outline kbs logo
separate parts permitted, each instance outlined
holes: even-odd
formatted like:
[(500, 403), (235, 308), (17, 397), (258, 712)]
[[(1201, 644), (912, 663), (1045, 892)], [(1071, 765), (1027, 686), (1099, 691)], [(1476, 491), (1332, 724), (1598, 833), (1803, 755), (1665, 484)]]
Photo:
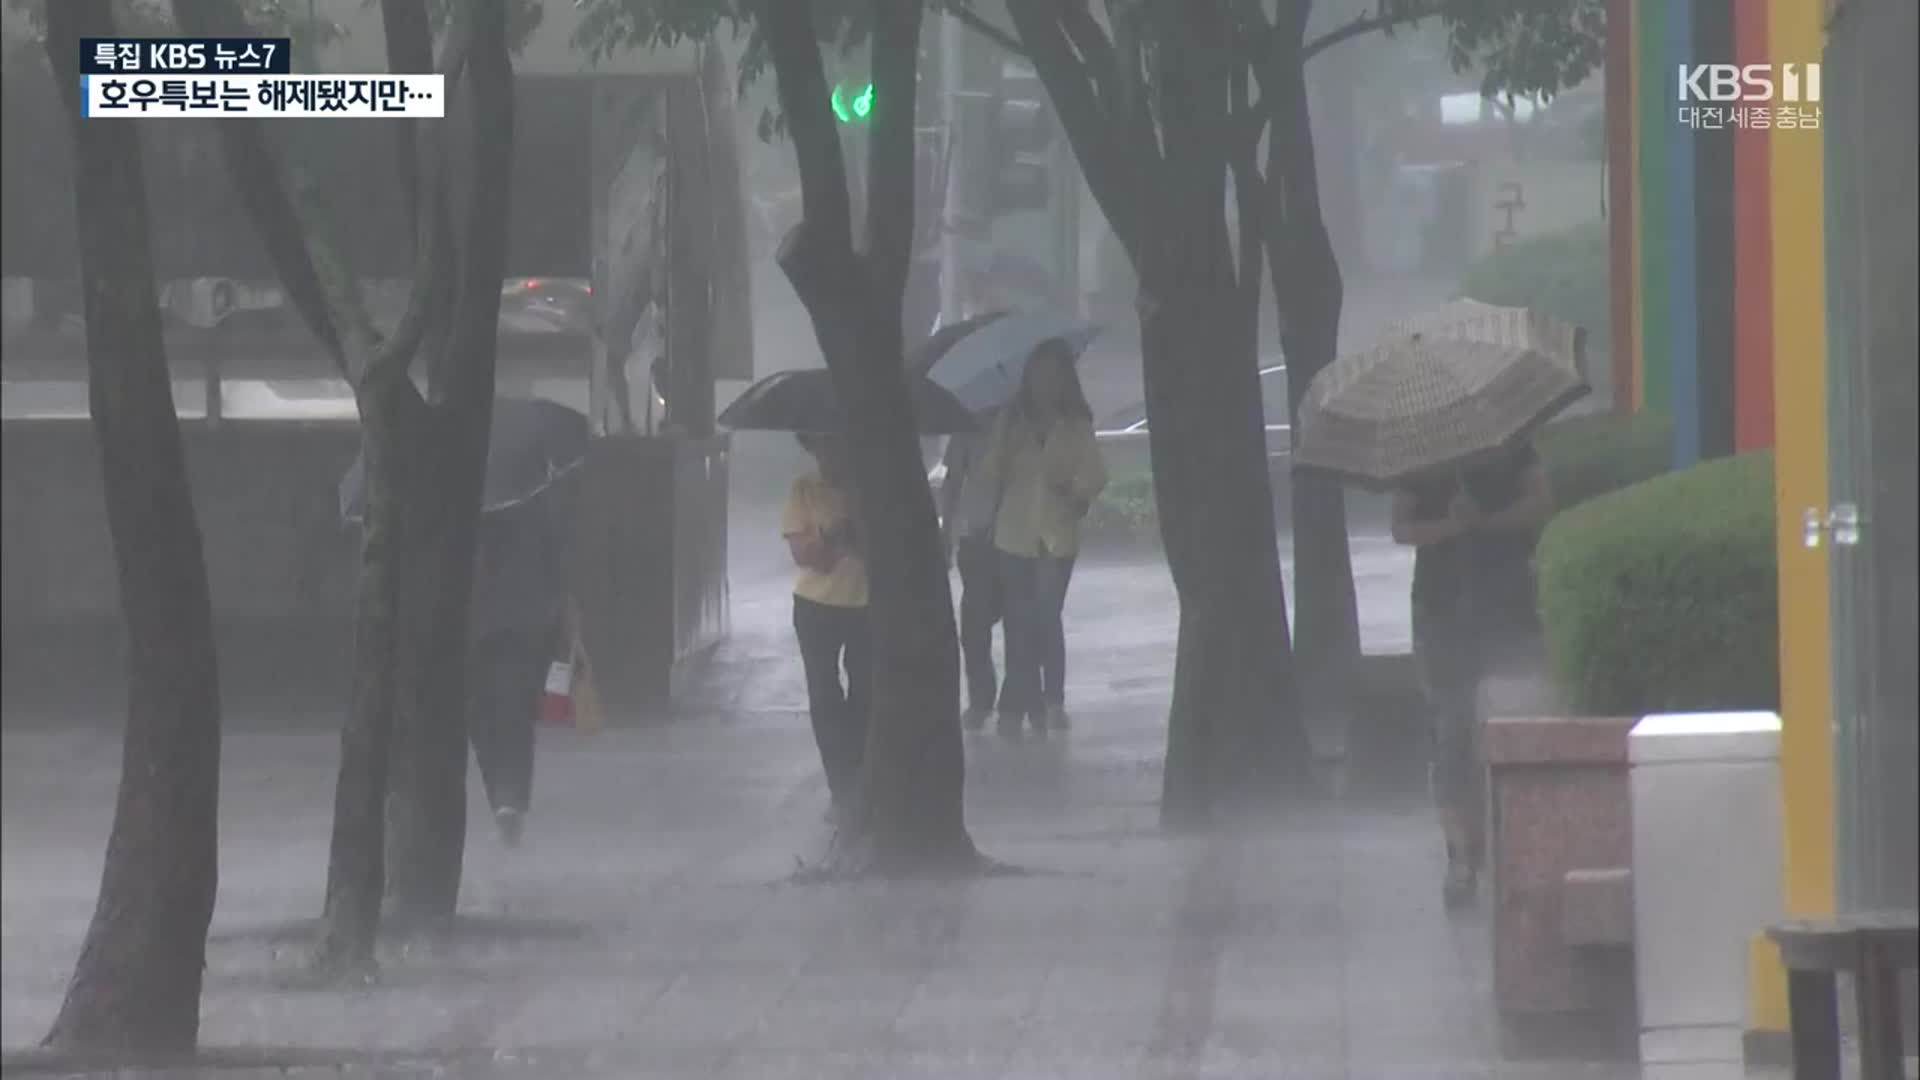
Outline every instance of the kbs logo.
[(1724, 64), (1678, 66), (1678, 101), (1773, 103), (1817, 103), (1821, 102), (1820, 63), (1799, 64), (1785, 63), (1776, 65), (1754, 64), (1744, 66)]

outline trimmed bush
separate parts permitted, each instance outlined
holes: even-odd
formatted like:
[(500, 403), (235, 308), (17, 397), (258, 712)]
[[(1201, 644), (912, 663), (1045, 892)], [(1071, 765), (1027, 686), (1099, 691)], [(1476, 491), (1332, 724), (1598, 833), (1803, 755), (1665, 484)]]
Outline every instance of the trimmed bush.
[(1485, 303), (1533, 309), (1588, 330), (1590, 377), (1597, 379), (1605, 370), (1610, 347), (1610, 284), (1609, 240), (1605, 222), (1595, 222), (1554, 233), (1518, 240), (1482, 258), (1468, 269), (1460, 284), (1460, 295)]
[(1556, 517), (1542, 537), (1537, 556), (1539, 599), (1557, 688), (1566, 707), (1581, 714), (1630, 716), (1669, 711), (1779, 708), (1777, 585), (1771, 453), (1762, 452), (1707, 463), (1595, 498)]
[(1671, 465), (1671, 422), (1663, 414), (1644, 411), (1632, 414), (1594, 413), (1558, 421), (1541, 430), (1536, 437), (1536, 448), (1549, 473), (1557, 506), (1563, 511), (1591, 499), (1667, 473)]

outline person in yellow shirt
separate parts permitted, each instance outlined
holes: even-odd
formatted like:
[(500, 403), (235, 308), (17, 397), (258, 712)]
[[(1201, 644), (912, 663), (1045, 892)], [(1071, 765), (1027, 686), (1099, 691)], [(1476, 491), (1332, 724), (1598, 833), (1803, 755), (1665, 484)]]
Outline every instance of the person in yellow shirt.
[(1039, 346), (1027, 363), (1020, 391), (998, 418), (988, 453), (980, 465), (986, 481), (999, 491), (993, 538), (999, 556), (1004, 586), (1007, 679), (999, 705), (999, 730), (1005, 735), (1019, 735), (1024, 720), (1039, 733), (1068, 727), (1064, 697), (1065, 641), (1062, 614), (1068, 585), (1079, 549), (1081, 522), (1108, 479), (1095, 438), (1091, 414), (1067, 343), (1054, 339)]
[(837, 816), (849, 803), (859, 778), (868, 728), (869, 643), (867, 575), (844, 441), (838, 436), (801, 435), (800, 442), (814, 457), (816, 468), (795, 480), (782, 517), (782, 532), (798, 570), (794, 588), (793, 620), (808, 691), (810, 718), (833, 802), (830, 814)]

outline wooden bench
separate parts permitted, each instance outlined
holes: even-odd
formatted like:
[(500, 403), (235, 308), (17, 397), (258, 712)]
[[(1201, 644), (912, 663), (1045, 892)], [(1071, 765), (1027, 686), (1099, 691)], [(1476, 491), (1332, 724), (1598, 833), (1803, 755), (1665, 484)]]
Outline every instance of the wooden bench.
[(1918, 949), (1915, 910), (1868, 913), (1785, 923), (1769, 929), (1788, 974), (1791, 1035), (1795, 1080), (1841, 1080), (1841, 1053), (1837, 1001), (1837, 975), (1850, 973), (1855, 981), (1862, 1080), (1902, 1080), (1904, 1073), (1899, 973), (1915, 969)]

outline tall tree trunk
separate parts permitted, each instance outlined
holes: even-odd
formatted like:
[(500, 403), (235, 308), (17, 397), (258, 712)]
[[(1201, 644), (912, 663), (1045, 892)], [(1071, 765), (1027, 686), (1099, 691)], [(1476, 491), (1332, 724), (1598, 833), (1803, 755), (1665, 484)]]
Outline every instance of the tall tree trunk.
[[(832, 370), (849, 418), (848, 439), (860, 504), (870, 583), (871, 671), (871, 721), (858, 802), (837, 837), (830, 871), (848, 873), (968, 866), (977, 856), (963, 819), (965, 753), (958, 718), (959, 678), (956, 628), (934, 505), (917, 450), (918, 437), (902, 363), (898, 320), (872, 291), (831, 281), (803, 281), (807, 272), (789, 266), (796, 289), (804, 298), (826, 356), (842, 358)], [(857, 272), (841, 280), (857, 283), (864, 276)]]
[(385, 884), (386, 814), (395, 721), (405, 693), (398, 680), (398, 655), (416, 630), (403, 619), (402, 591), (422, 540), (412, 526), (418, 518), (402, 509), (424, 486), (427, 409), (410, 380), (371, 385), (358, 390), (366, 484), (366, 511), (355, 619), (355, 669), (352, 705), (343, 725), (320, 939), (314, 960), (316, 968), (327, 974), (356, 975), (373, 971)]
[(450, 331), (436, 337), (431, 376), (433, 396), (429, 451), (430, 484), (411, 505), (428, 541), (419, 549), (424, 564), (412, 567), (406, 602), (419, 605), (420, 638), (402, 669), (401, 680), (418, 688), (405, 697), (413, 706), (401, 728), (398, 782), (390, 808), (389, 892), (396, 918), (415, 927), (445, 925), (456, 913), (467, 827), (467, 642), (477, 525), (483, 498), (496, 379), (500, 284), (505, 275), (513, 138), (514, 86), (507, 46), (503, 0), (475, 0), (459, 17), (466, 21), (468, 116), (487, 120), (469, 124), (464, 173), (472, 178), (452, 299)]
[(833, 118), (811, 3), (801, 0), (759, 0), (754, 10), (769, 53), (801, 176), (803, 219), (783, 245), (779, 262), (807, 309), (843, 404), (868, 563), (872, 634), (871, 724), (858, 802), (836, 837), (827, 870), (832, 873), (894, 872), (933, 867), (970, 868), (979, 862), (963, 818), (964, 752), (958, 721), (959, 680), (956, 631), (932, 495), (924, 477), (902, 355), (901, 304), (913, 242), (914, 162), (913, 124), (921, 5), (874, 0), (872, 54), (876, 109), (869, 126), (866, 248), (856, 252), (846, 166)]
[[(1259, 287), (1257, 248), (1244, 248), (1237, 268), (1225, 214), (1227, 169), (1234, 148), (1229, 102), (1244, 95), (1232, 79), (1226, 8), (1197, 5), (1164, 22), (1156, 36), (1163, 62), (1156, 91), (1165, 124), (1166, 162), (1158, 219), (1141, 214), (1140, 225), (1160, 234), (1144, 247), (1142, 341), (1152, 459), (1167, 557), (1182, 608), (1161, 815), (1170, 824), (1199, 823), (1223, 806), (1263, 801), (1297, 787), (1310, 773), (1311, 755), (1299, 720), (1266, 454), (1257, 357)], [(1255, 222), (1241, 221), (1245, 243), (1258, 244)]]
[(97, 904), (62, 1006), (45, 1042), (52, 1046), (154, 1053), (191, 1051), (197, 1044), (206, 937), (217, 891), (217, 823), (221, 722), (207, 575), (162, 341), (148, 234), (147, 206), (137, 132), (128, 124), (82, 118), (76, 60), (81, 37), (116, 37), (108, 0), (77, 0), (48, 6), (46, 50), (61, 87), (71, 122), (92, 422), (101, 453), (104, 493), (128, 642), (128, 705), (120, 783)]
[[(1336, 359), (1343, 293), (1340, 270), (1321, 212), (1314, 146), (1298, 28), (1282, 26), (1278, 46), (1261, 58), (1263, 90), (1276, 103), (1265, 168), (1271, 203), (1265, 219), (1265, 240), (1287, 364), (1291, 418), (1297, 424), (1300, 406), (1314, 377)], [(1301, 689), (1307, 713), (1324, 727), (1344, 727), (1361, 647), (1344, 490), (1338, 483), (1317, 473), (1296, 472), (1291, 493), (1295, 578), (1295, 654), (1303, 672)]]

